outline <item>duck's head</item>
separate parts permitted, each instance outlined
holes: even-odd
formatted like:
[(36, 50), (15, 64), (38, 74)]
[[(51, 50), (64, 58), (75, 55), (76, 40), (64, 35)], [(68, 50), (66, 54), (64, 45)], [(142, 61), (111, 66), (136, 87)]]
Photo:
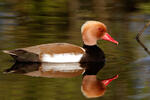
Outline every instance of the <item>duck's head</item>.
[(85, 97), (86, 96), (88, 98), (93, 98), (103, 96), (106, 90), (106, 86), (112, 81), (118, 78), (118, 75), (116, 75), (113, 77), (108, 79), (102, 80), (98, 80), (96, 76), (97, 75), (87, 75), (83, 77), (82, 83), (81, 90)]
[(83, 77), (81, 88), (81, 91), (85, 97), (90, 98), (94, 98), (98, 97), (103, 96), (106, 90), (106, 86), (100, 81), (96, 78), (96, 75), (87, 75)]
[(97, 21), (88, 21), (84, 23), (81, 28), (82, 37), (84, 44), (89, 45), (94, 45), (98, 42), (96, 41), (101, 39), (104, 40), (106, 40), (112, 42), (116, 44), (118, 44), (118, 42), (111, 37), (107, 32), (107, 28), (106, 25), (101, 22)]

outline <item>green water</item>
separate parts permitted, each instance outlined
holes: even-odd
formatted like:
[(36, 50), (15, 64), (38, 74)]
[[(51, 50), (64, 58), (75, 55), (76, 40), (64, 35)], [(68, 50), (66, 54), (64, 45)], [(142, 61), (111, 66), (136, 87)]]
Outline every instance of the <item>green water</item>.
[[(101, 47), (105, 53), (107, 58), (105, 67), (98, 73), (98, 77), (103, 79), (113, 76), (111, 75), (119, 74), (119, 78), (111, 83), (107, 88), (106, 92), (104, 96), (97, 98), (93, 98), (96, 100), (149, 100), (150, 96), (150, 68), (149, 64), (150, 58), (136, 41), (135, 39), (136, 35), (146, 22), (148, 22), (150, 18), (150, 11), (149, 13), (150, 5), (150, 1), (144, 0), (142, 2), (134, 0), (88, 0), (90, 1), (84, 0), (0, 0), (0, 50), (9, 49), (13, 49), (17, 48), (24, 47), (46, 43), (61, 42), (66, 42), (82, 46), (82, 42), (81, 37), (80, 28), (83, 23), (88, 20), (97, 20), (102, 22), (106, 24), (108, 28), (108, 32), (119, 42), (118, 46), (106, 41), (99, 41), (98, 43), (99, 47)], [(86, 99), (81, 92), (80, 87), (81, 87), (82, 75), (70, 78), (52, 78), (34, 77), (17, 74), (2, 74), (3, 70), (9, 68), (13, 65), (12, 58), (9, 56), (0, 52), (0, 100), (71, 100), (86, 100)], [(150, 40), (150, 28), (148, 28), (143, 35), (142, 39), (144, 43), (148, 46), (150, 46), (149, 42)]]

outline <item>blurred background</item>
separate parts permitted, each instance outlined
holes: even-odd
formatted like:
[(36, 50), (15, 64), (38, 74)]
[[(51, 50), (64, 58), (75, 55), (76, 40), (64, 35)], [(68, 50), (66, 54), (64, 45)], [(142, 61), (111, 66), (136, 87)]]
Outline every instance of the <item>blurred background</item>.
[[(97, 100), (149, 100), (150, 96), (150, 68), (149, 64), (150, 59), (141, 46), (137, 43), (135, 39), (136, 35), (150, 19), (150, 0), (0, 0), (0, 50), (20, 48), (30, 46), (46, 43), (62, 42), (66, 42), (82, 46), (82, 41), (81, 37), (80, 28), (83, 23), (88, 20), (95, 20), (100, 21), (106, 24), (109, 32), (113, 38), (120, 42), (118, 46), (113, 44), (106, 41), (99, 41), (98, 44), (104, 51), (107, 59), (105, 67), (99, 72), (98, 77), (104, 79), (112, 76), (119, 73), (119, 78), (111, 83), (107, 88), (107, 90), (104, 96), (94, 99)], [(0, 100), (71, 100), (84, 100), (86, 99), (82, 94), (80, 90), (82, 76), (75, 77), (71, 78), (49, 78), (31, 77), (22, 75), (12, 74), (2, 74), (3, 70), (8, 68), (13, 65), (12, 58), (4, 53), (0, 52)], [(150, 27), (144, 33), (142, 37), (142, 41), (146, 44), (147, 47), (150, 47)]]

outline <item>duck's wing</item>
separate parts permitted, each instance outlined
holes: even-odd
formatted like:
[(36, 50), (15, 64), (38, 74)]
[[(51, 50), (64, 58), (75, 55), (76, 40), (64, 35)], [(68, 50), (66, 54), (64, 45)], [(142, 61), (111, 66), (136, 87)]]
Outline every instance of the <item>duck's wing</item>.
[(25, 48), (21, 48), (12, 50), (4, 50), (3, 52), (8, 54), (12, 56), (16, 61), (27, 62), (78, 62), (79, 58), (81, 58), (81, 57), (84, 53), (84, 49), (78, 46), (72, 44), (66, 43), (53, 43), (49, 44), (45, 44), (34, 46), (29, 47)]

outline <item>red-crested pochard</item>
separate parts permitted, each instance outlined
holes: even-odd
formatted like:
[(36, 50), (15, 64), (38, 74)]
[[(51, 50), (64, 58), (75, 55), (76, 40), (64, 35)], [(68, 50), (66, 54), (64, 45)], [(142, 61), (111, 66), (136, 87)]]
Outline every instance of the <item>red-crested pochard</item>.
[[(18, 62), (53, 62), (57, 63), (72, 62), (89, 62), (93, 60), (90, 59), (90, 56), (93, 52), (96, 56), (96, 51), (95, 47), (98, 48), (96, 45), (98, 40), (100, 39), (105, 40), (118, 44), (118, 42), (111, 37), (107, 32), (107, 28), (106, 27), (103, 23), (96, 21), (88, 21), (84, 23), (81, 28), (82, 37), (84, 45), (83, 48), (72, 44), (66, 43), (55, 43), (45, 44), (34, 46), (24, 48), (20, 48), (12, 50), (5, 50), (2, 52), (9, 54)], [(86, 55), (88, 50), (88, 48), (91, 54), (89, 55)], [(93, 51), (92, 49), (93, 47)]]

